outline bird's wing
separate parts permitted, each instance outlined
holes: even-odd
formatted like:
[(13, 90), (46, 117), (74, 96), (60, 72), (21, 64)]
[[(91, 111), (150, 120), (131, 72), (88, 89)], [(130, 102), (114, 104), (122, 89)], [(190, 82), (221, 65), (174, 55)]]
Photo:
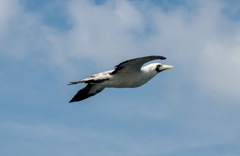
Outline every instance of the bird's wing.
[(166, 59), (166, 58), (162, 56), (154, 55), (155, 56), (150, 56), (137, 58), (128, 60), (123, 62), (116, 66), (115, 70), (112, 73), (112, 75), (120, 72), (137, 72), (141, 70), (142, 65), (150, 61), (154, 60), (159, 59), (163, 60)]
[(88, 84), (86, 87), (78, 91), (78, 93), (73, 97), (69, 103), (77, 101), (80, 101), (95, 95), (100, 92), (105, 88), (103, 87), (92, 84)]

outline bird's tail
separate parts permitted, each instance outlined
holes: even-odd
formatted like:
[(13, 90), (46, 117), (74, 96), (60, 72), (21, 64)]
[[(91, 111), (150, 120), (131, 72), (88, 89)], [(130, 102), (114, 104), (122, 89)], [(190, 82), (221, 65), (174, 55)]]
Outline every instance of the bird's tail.
[(69, 85), (72, 85), (80, 83), (85, 83), (83, 81), (80, 81), (76, 82), (69, 82), (68, 86)]

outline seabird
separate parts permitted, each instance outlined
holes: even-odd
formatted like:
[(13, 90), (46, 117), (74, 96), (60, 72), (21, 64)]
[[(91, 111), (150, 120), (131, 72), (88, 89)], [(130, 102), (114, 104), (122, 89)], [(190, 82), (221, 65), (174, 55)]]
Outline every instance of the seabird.
[(133, 88), (138, 87), (144, 84), (154, 77), (157, 74), (167, 69), (173, 68), (173, 66), (168, 65), (164, 65), (160, 63), (153, 63), (142, 67), (144, 64), (150, 61), (157, 60), (155, 59), (165, 60), (166, 58), (162, 56), (154, 55), (156, 56), (149, 56), (132, 59), (123, 62), (117, 65), (114, 70), (107, 71), (97, 74), (90, 76), (90, 77), (77, 82), (71, 82), (67, 85), (71, 85), (81, 83), (87, 83), (86, 87), (78, 91), (78, 93), (71, 99), (70, 103), (72, 102), (79, 101), (83, 100), (95, 95), (100, 92), (105, 88), (107, 87), (120, 88)]

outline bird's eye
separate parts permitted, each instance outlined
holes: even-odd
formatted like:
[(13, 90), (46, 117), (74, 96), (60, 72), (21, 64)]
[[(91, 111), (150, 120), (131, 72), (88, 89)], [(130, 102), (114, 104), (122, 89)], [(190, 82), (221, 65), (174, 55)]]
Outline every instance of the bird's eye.
[(157, 68), (160, 68), (160, 65), (157, 65)]

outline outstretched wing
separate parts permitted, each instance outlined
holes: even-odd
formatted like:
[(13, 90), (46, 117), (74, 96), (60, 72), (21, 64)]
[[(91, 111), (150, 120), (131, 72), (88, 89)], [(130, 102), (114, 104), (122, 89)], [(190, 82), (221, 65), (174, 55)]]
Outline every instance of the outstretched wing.
[(80, 101), (88, 98), (95, 95), (100, 92), (104, 89), (103, 87), (92, 84), (88, 84), (86, 87), (78, 91), (78, 93), (73, 97), (69, 103), (77, 101)]
[(120, 72), (137, 72), (141, 70), (142, 65), (150, 61), (157, 60), (155, 59), (159, 59), (163, 60), (166, 59), (166, 58), (162, 56), (154, 55), (155, 56), (150, 56), (138, 58), (128, 60), (123, 62), (116, 66), (115, 70), (112, 73), (112, 75), (117, 73)]

